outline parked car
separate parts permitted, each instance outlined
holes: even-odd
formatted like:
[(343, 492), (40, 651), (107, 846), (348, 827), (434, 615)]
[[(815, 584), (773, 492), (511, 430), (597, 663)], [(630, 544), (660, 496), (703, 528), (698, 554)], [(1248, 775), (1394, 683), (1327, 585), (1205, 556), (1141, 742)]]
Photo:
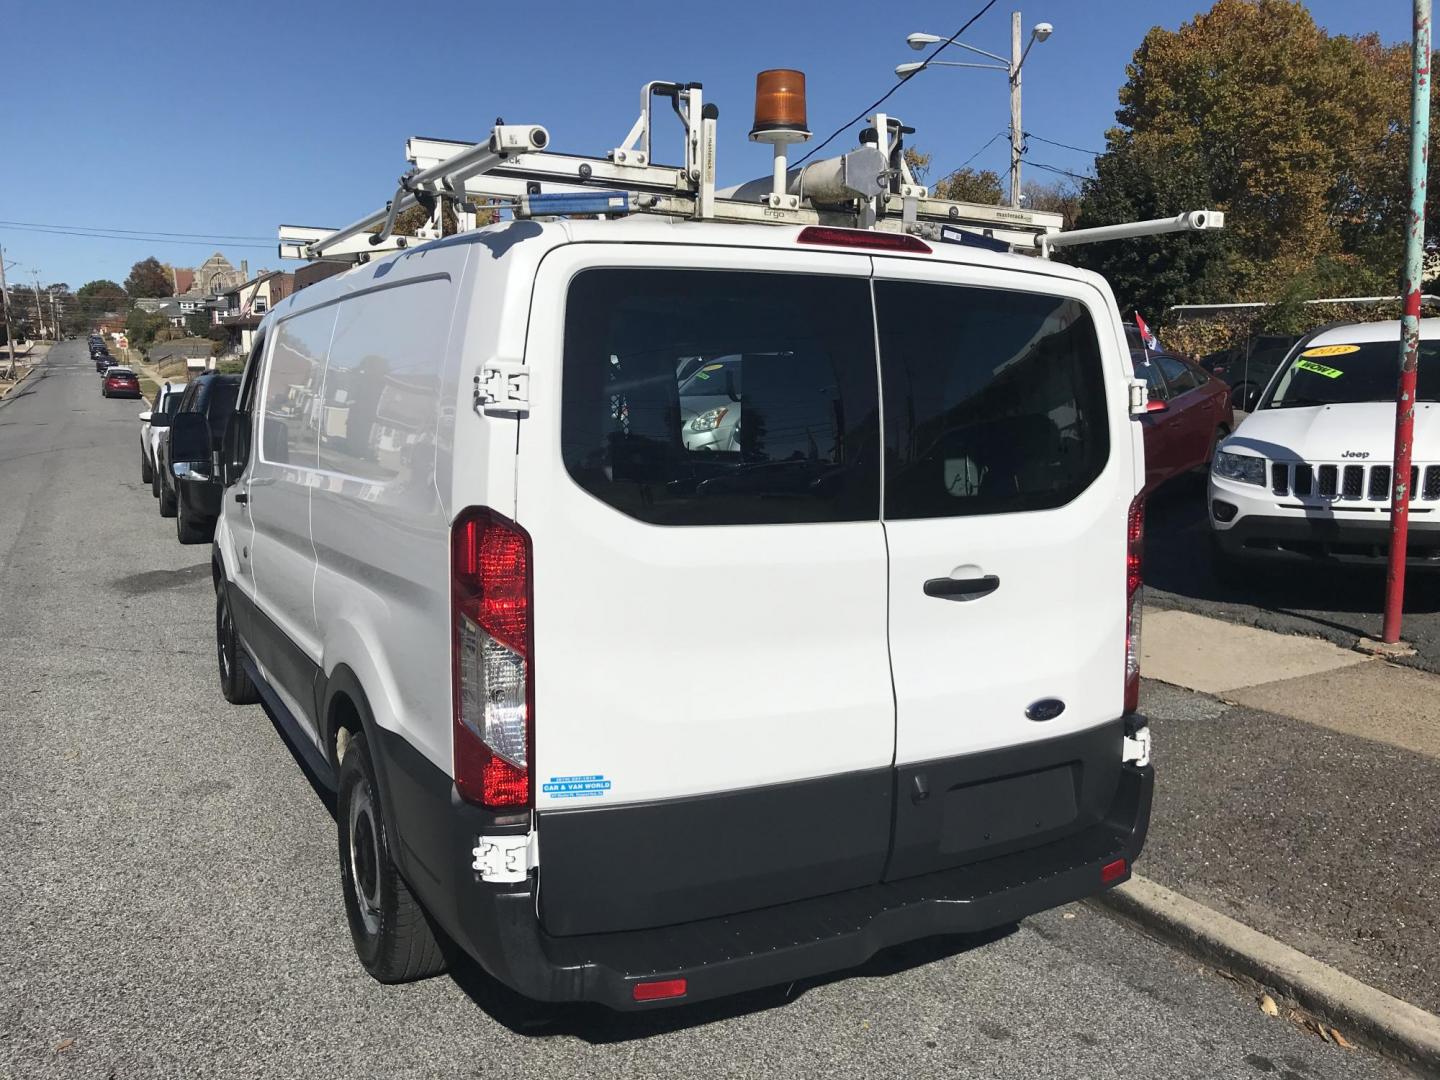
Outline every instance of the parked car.
[(110, 367), (118, 363), (109, 353), (100, 353), (93, 356), (96, 372), (104, 375)]
[(704, 359), (679, 381), (678, 392), (681, 415), (682, 441), (687, 451), (709, 450), (740, 452), (739, 436), (741, 412), (740, 374), (745, 360), (740, 354)]
[(172, 438), (163, 434), (157, 445), (157, 472), (160, 480), (159, 509), (161, 516), (176, 518), (177, 539), (183, 544), (203, 543), (211, 540), (220, 508), (221, 486), (212, 469), (213, 452), (219, 449), (220, 436), (235, 406), (240, 376), (210, 372), (199, 376), (188, 384), (172, 414), (151, 417), (151, 426), (166, 430), (186, 417), (205, 428), (208, 449), (199, 457), (175, 459), (171, 454)]
[[(443, 968), (438, 932), (523, 995), (636, 1009), (703, 999), (846, 967), (897, 941), (999, 925), (1125, 880), (1145, 838), (1153, 780), (1146, 723), (1137, 713), (1141, 497), (1118, 310), (1103, 278), (1062, 264), (951, 245), (899, 250), (880, 232), (573, 220), (512, 222), (380, 257), (288, 296), (263, 317), (220, 454), (221, 509), (213, 550), (220, 687), (232, 703), (264, 701), (318, 775), (335, 785), (344, 904), (360, 963), (381, 982), (418, 978)], [(741, 358), (739, 453), (688, 448), (679, 382), (693, 358)], [(167, 441), (174, 462), (207, 468), (217, 421), (181, 407)]]
[[(1391, 321), (1330, 326), (1299, 341), (1286, 365), (1275, 373), (1250, 418), (1219, 447), (1210, 477), (1209, 513), (1218, 567), (1223, 574), (1236, 574), (1261, 563), (1384, 565), (1388, 558), (1400, 325)], [(1412, 568), (1440, 570), (1440, 472), (1440, 319), (1422, 319), (1410, 479), (1412, 501), (1406, 562)]]
[(1132, 351), (1132, 362), (1137, 378), (1145, 379), (1148, 389), (1148, 409), (1140, 421), (1144, 431), (1147, 493), (1178, 476), (1207, 468), (1215, 448), (1235, 427), (1229, 387), (1196, 364), (1166, 353)]
[(1201, 366), (1215, 376), (1224, 380), (1231, 388), (1231, 396), (1235, 406), (1248, 412), (1254, 408), (1261, 392), (1299, 339), (1299, 335), (1258, 335), (1243, 344), (1209, 354), (1200, 360)]
[(142, 396), (138, 375), (131, 368), (115, 365), (107, 369), (102, 380), (101, 392), (103, 397), (121, 396), (138, 398)]
[(156, 471), (158, 445), (164, 432), (163, 427), (155, 427), (151, 421), (155, 414), (167, 416), (172, 415), (178, 405), (186, 385), (182, 383), (174, 384), (167, 382), (158, 388), (149, 408), (139, 414), (141, 425), (141, 440), (140, 467), (142, 483), (151, 484), (152, 494), (159, 497), (159, 478)]

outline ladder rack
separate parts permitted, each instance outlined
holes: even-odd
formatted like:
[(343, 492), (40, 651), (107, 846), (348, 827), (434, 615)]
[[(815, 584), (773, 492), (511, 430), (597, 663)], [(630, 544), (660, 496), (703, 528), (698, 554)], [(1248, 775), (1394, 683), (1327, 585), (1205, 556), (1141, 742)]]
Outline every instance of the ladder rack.
[[(1049, 254), (1051, 248), (1115, 235), (1144, 235), (1180, 229), (1223, 227), (1223, 214), (1206, 210), (1171, 219), (1062, 234), (1060, 214), (940, 199), (914, 181), (903, 157), (903, 125), (896, 118), (876, 113), (856, 150), (789, 170), (779, 154), (774, 175), (721, 191), (716, 190), (716, 136), (718, 108), (704, 102), (701, 84), (651, 81), (642, 88), (641, 113), (623, 143), (603, 158), (551, 153), (545, 127), (497, 122), (486, 141), (474, 144), (419, 137), (407, 139), (405, 155), (413, 168), (398, 180), (395, 194), (383, 207), (340, 229), (280, 226), (280, 258), (362, 261), (373, 253), (393, 250), (442, 235), (441, 199), (452, 199), (463, 231), (474, 227), (476, 210), (499, 204), (518, 217), (651, 214), (677, 219), (763, 225), (827, 225), (909, 233), (926, 238)], [(683, 165), (653, 164), (653, 104), (656, 98), (668, 99), (684, 130)], [(417, 204), (430, 211), (429, 224), (417, 238), (392, 235), (397, 214)]]

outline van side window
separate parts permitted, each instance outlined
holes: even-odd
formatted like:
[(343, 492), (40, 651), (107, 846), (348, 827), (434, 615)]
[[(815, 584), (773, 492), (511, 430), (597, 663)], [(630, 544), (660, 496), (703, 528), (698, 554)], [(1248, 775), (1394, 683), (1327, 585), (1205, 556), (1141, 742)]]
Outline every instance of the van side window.
[(286, 319), (279, 326), (265, 382), (261, 439), (262, 459), (273, 464), (291, 464), (314, 467), (316, 459), (319, 393), (326, 355), (336, 318), (336, 308), (332, 305)]
[(446, 348), (454, 293), (449, 279), (431, 279), (386, 289), (340, 303), (324, 381), (324, 398), (319, 415), (319, 468), (371, 480), (390, 480), (406, 469), (417, 453), (432, 453), (438, 414), (439, 372)]
[(897, 519), (990, 514), (1060, 507), (1080, 494), (1101, 472), (1110, 454), (1103, 371), (1094, 324), (1084, 304), (1062, 297), (942, 284), (878, 281), (875, 286), (885, 404), (887, 459), (885, 515)]
[(634, 518), (658, 525), (708, 525), (875, 520), (879, 501), (879, 434), (873, 332), (868, 283), (865, 279), (722, 271), (598, 269), (578, 273), (568, 291), (563, 375), (562, 452), (568, 472), (588, 492)]

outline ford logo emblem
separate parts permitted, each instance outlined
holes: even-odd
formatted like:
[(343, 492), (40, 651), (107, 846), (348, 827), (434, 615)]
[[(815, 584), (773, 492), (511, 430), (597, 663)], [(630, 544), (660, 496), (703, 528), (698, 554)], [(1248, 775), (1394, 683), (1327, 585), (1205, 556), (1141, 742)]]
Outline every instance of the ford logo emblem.
[(1025, 713), (1028, 719), (1038, 722), (1044, 722), (1054, 719), (1063, 713), (1066, 707), (1064, 702), (1055, 698), (1047, 698), (1034, 702), (1026, 708)]

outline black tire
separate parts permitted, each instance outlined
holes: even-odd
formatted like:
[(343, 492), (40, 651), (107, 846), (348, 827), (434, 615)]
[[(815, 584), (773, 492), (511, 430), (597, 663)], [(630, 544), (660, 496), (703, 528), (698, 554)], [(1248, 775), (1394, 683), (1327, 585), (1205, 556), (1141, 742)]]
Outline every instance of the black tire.
[(159, 512), (162, 517), (168, 518), (177, 516), (177, 504), (176, 495), (169, 490), (162, 482), (160, 486), (159, 497)]
[(388, 824), (384, 819), (373, 767), (362, 732), (351, 732), (339, 767), (339, 790), (337, 802), (338, 843), (345, 908), (358, 958), (369, 974), (381, 983), (401, 983), (431, 976), (446, 970), (446, 959), (425, 912), (400, 875), (392, 859)]
[(161, 489), (160, 480), (158, 469), (152, 469), (150, 479), (150, 488), (152, 497), (159, 499)]
[(178, 542), (185, 545), (211, 542), (213, 538), (213, 525), (195, 522), (192, 515), (187, 512), (183, 499), (176, 499), (176, 529)]
[(216, 595), (216, 627), (217, 657), (222, 693), (226, 700), (232, 704), (241, 705), (254, 704), (260, 701), (260, 695), (241, 664), (241, 649), (234, 625), (226, 588), (222, 581)]
[(148, 457), (142, 447), (140, 462), (142, 483), (148, 484), (152, 483), (154, 476), (154, 471)]

